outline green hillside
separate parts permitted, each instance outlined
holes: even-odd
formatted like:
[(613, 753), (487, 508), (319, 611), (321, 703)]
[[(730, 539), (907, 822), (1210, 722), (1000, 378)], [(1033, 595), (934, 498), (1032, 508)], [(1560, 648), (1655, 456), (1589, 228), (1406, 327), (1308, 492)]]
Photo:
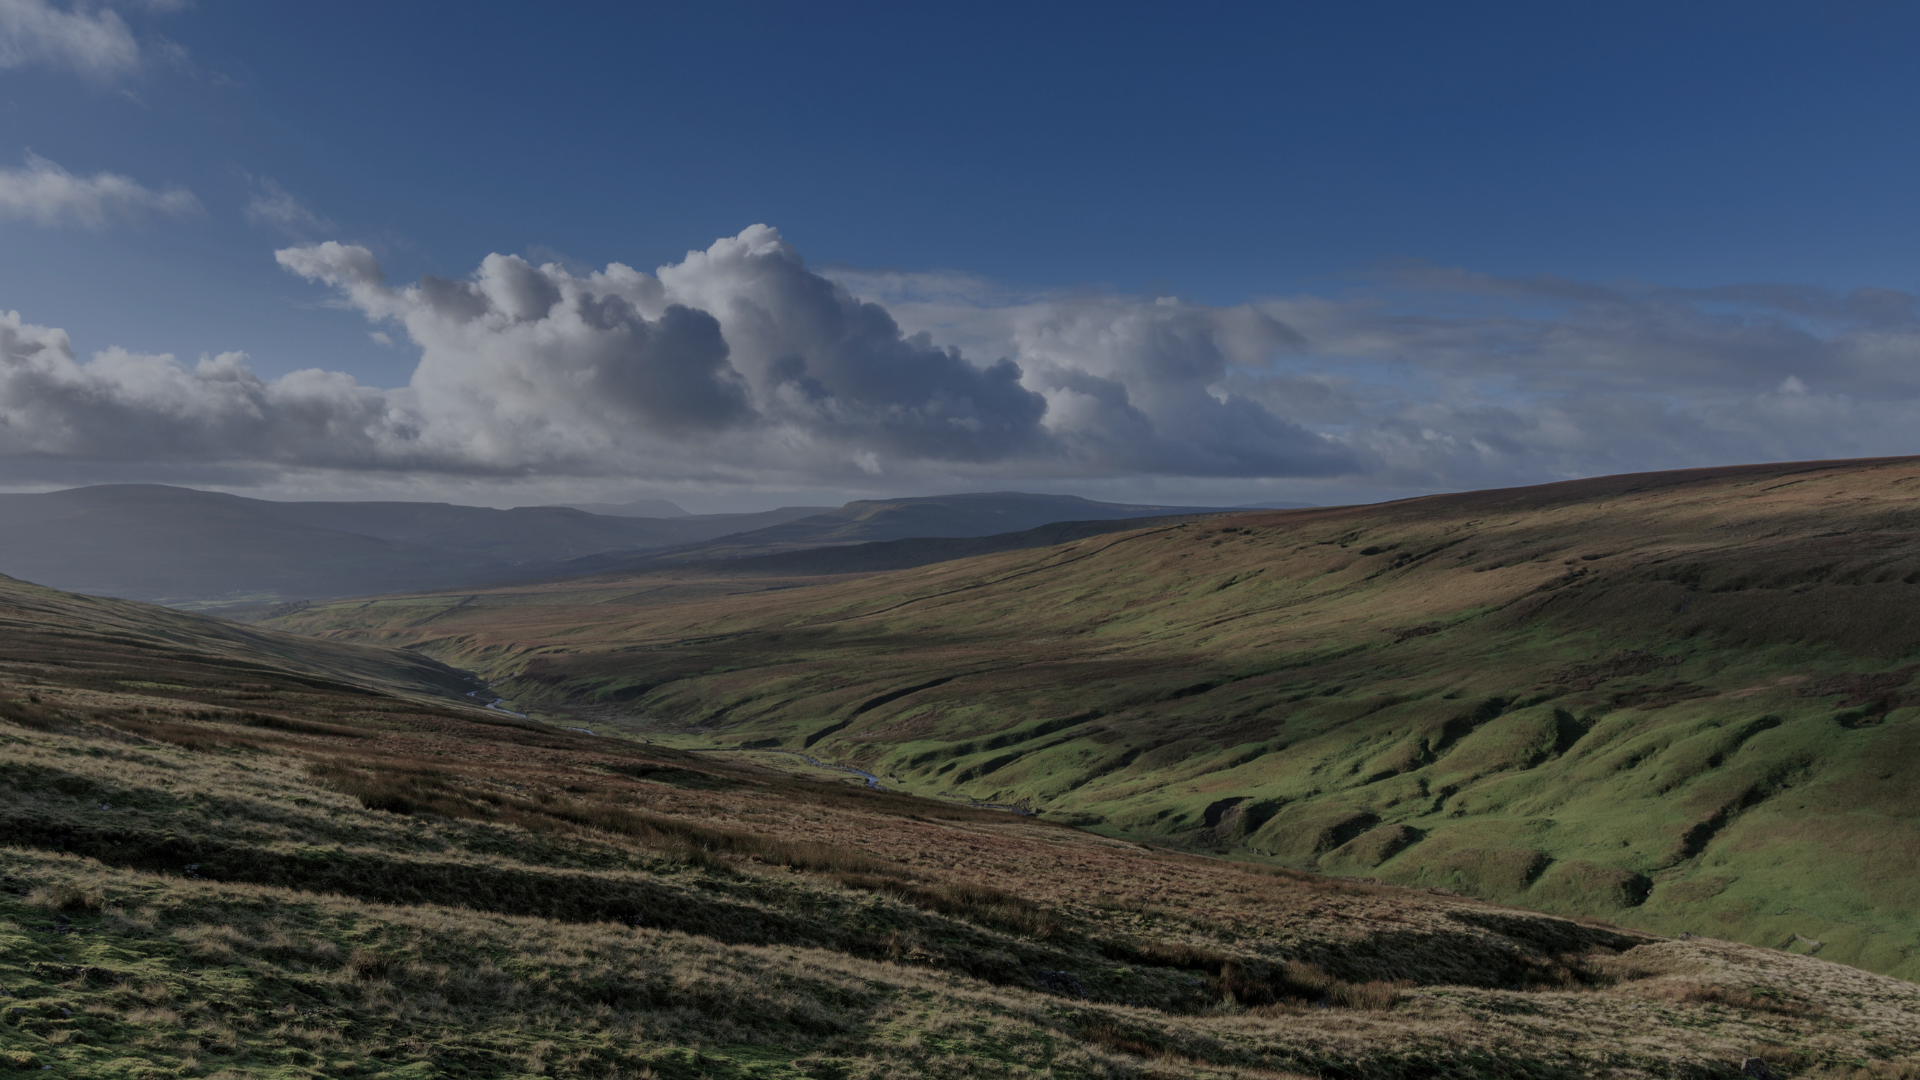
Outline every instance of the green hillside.
[(1920, 975), (1920, 685), (1920, 460), (1896, 459), (1646, 474), (1351, 508), (1260, 513), (1085, 539), (1067, 545), (854, 579), (749, 584), (631, 577), (310, 609), (280, 624), (309, 633), (397, 643), (479, 670), (522, 706), (639, 720), (691, 744), (784, 746), (867, 769), (902, 790), (1029, 806), (1049, 819), (1256, 860), (1448, 889), (1549, 911), (1589, 914), (1665, 933), (1692, 931), (1808, 951), (1888, 973)]

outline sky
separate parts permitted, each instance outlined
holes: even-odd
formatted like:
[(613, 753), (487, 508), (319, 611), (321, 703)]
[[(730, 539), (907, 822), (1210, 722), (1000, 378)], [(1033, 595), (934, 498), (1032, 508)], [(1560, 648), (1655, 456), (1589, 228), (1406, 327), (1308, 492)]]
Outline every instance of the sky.
[(1696, 465), (1920, 453), (1920, 7), (1889, 2), (1074, 5), (243, 3), (233, 0), (0, 0), (0, 489), (159, 481), (272, 498), (432, 499), (490, 505), (667, 498), (698, 512), (968, 490), (1027, 490), (1160, 503), (1348, 502)]

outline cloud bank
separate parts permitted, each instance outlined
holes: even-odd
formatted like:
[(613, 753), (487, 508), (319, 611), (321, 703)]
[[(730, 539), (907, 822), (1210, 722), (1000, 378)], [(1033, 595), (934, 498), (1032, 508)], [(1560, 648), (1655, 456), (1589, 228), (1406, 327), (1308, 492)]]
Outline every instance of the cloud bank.
[[(123, 20), (112, 10), (91, 11), (79, 5), (65, 11), (43, 0), (0, 0), (0, 70), (36, 64), (68, 68), (92, 78), (103, 79), (137, 70), (141, 61), (140, 46)], [(163, 11), (179, 5), (155, 5)]]
[(98, 231), (114, 220), (136, 220), (152, 214), (176, 217), (195, 216), (203, 210), (193, 193), (177, 188), (156, 192), (122, 175), (102, 171), (90, 178), (76, 176), (50, 160), (28, 152), (24, 167), (0, 169), (0, 217), (28, 220), (48, 228), (70, 223)]
[(87, 461), (417, 477), (616, 477), (641, 481), (824, 487), (1188, 477), (1216, 483), (1281, 477), (1394, 491), (1474, 487), (1694, 464), (1915, 452), (1920, 422), (1920, 305), (1910, 293), (1753, 286), (1693, 290), (1547, 279), (1506, 279), (1417, 265), (1391, 267), (1347, 295), (1287, 297), (1228, 307), (1125, 296), (1009, 296), (959, 275), (819, 274), (773, 229), (758, 225), (648, 274), (617, 263), (593, 273), (494, 254), (467, 277), (392, 284), (367, 248), (330, 242), (281, 249), (277, 262), (419, 352), (407, 386), (382, 390), (318, 369), (263, 381), (237, 352), (186, 363), (114, 349), (80, 362), (65, 334), (9, 315), (0, 322), (0, 460), (16, 479), (38, 467)]

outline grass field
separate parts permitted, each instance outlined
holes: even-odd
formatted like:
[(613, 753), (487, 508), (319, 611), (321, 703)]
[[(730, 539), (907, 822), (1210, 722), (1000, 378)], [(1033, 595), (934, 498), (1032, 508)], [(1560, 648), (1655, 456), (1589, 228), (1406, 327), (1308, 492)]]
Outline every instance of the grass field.
[(1353, 508), (1251, 513), (883, 574), (800, 577), (698, 569), (314, 606), (273, 624), (326, 638), (404, 645), (481, 673), (520, 708), (571, 724), (621, 720), (676, 746), (779, 746), (866, 770), (903, 792), (1036, 809), (1045, 820), (1251, 862), (1451, 890), (1547, 911), (1594, 916), (1664, 934), (1692, 932), (1805, 951), (1909, 978), (1920, 972), (1920, 460), (1892, 459), (1647, 474)]
[[(895, 794), (642, 742), (636, 731), (577, 734), (468, 709), (407, 653), (263, 636), (258, 650), (237, 647), (221, 623), (0, 582), (0, 988), (0, 1067), (69, 1076), (1144, 1077), (1732, 1077), (1751, 1058), (1780, 1075), (1894, 1080), (1920, 1075), (1920, 987), (1822, 960), (1711, 939), (1675, 940), (1451, 896), (1151, 848), (1038, 819)], [(320, 673), (321, 663), (368, 672), (367, 684)]]

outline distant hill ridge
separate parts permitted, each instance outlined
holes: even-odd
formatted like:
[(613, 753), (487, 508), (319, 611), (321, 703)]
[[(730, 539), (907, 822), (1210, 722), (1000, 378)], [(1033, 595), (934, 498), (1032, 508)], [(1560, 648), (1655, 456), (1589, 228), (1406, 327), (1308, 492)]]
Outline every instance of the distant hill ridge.
[(996, 493), (864, 501), (837, 508), (801, 506), (763, 512), (655, 518), (596, 514), (563, 505), (501, 509), (418, 502), (279, 502), (163, 485), (99, 485), (50, 493), (0, 495), (0, 573), (72, 591), (153, 601), (181, 607), (222, 608), (460, 586), (596, 572), (642, 552), (671, 551), (675, 560), (697, 561), (908, 537), (977, 537), (1071, 519), (1110, 520), (1166, 512), (1168, 508), (1101, 503), (1065, 496)]
[(602, 515), (620, 517), (663, 518), (678, 518), (692, 516), (678, 505), (664, 499), (640, 499), (624, 503), (583, 503), (569, 504), (571, 508)]

